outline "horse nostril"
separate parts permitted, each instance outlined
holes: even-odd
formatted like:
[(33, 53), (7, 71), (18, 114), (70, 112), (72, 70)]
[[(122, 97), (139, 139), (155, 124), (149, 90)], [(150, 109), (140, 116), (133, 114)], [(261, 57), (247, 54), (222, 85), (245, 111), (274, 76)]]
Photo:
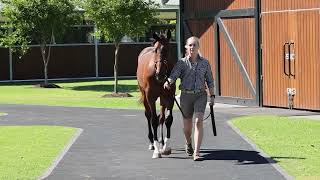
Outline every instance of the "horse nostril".
[(162, 75), (158, 74), (155, 76), (157, 81), (161, 82), (165, 79), (164, 78)]

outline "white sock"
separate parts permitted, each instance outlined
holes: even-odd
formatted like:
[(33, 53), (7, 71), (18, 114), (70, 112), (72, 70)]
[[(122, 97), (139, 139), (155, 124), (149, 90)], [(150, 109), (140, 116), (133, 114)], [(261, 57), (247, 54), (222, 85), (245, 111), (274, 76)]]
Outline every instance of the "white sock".
[(165, 144), (163, 148), (163, 150), (167, 150), (165, 149), (170, 146), (170, 139), (169, 138), (165, 138), (164, 143), (165, 141)]
[(159, 142), (158, 141), (154, 141), (154, 149), (155, 147), (154, 152), (159, 152)]

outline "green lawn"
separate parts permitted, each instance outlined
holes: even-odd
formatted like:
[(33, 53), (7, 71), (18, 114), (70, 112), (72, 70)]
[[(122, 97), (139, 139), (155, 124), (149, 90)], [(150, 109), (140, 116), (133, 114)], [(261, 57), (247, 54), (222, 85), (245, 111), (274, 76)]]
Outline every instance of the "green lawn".
[(242, 117), (232, 120), (232, 123), (237, 127), (254, 143), (277, 162), (291, 175), (298, 179), (320, 179), (320, 121), (309, 120), (298, 118), (292, 118), (272, 116), (251, 116), (249, 117)]
[(118, 80), (119, 86), (118, 85), (119, 92), (127, 92), (134, 97), (116, 98), (103, 98), (102, 95), (113, 93), (113, 80), (93, 81), (70, 82), (58, 83), (60, 82), (54, 83), (62, 87), (61, 89), (53, 88), (38, 88), (34, 87), (35, 83), (13, 84), (0, 84), (0, 104), (22, 104), (41, 105), (64, 106), (87, 107), (114, 108), (137, 109), (142, 109), (143, 105), (139, 103), (140, 92), (139, 92), (137, 84), (137, 80)]
[(118, 88), (120, 92), (126, 92), (130, 93), (134, 97), (120, 98), (103, 98), (102, 96), (106, 94), (113, 92), (113, 81), (109, 80), (110, 81), (104, 80), (106, 81), (88, 81), (64, 83), (55, 83), (62, 87), (61, 89), (55, 88), (38, 88), (34, 87), (35, 83), (21, 84), (20, 85), (14, 84), (5, 84), (7, 85), (0, 84), (0, 103), (5, 104), (24, 104), (41, 105), (64, 106), (88, 107), (117, 108), (142, 108), (142, 105), (138, 103), (139, 96), (140, 96), (137, 85), (136, 80), (120, 80)]
[(52, 163), (56, 157), (70, 139), (76, 132), (75, 128), (52, 126), (0, 126), (0, 155), (0, 180), (35, 179), (43, 174)]
[[(113, 92), (113, 80), (98, 80), (94, 81), (60, 82), (54, 82), (63, 88), (41, 88), (33, 86), (37, 83), (0, 83), (0, 104), (18, 104), (41, 105), (64, 106), (86, 107), (117, 108), (142, 109), (143, 105), (139, 103), (140, 93), (137, 86), (137, 80), (118, 80), (119, 84), (118, 88), (119, 92), (127, 92), (134, 97), (116, 98), (107, 98), (101, 97)], [(48, 126), (18, 126), (12, 127), (0, 126), (0, 175), (0, 179), (34, 179), (42, 174), (49, 167), (53, 160), (69, 140), (76, 130), (71, 128)]]

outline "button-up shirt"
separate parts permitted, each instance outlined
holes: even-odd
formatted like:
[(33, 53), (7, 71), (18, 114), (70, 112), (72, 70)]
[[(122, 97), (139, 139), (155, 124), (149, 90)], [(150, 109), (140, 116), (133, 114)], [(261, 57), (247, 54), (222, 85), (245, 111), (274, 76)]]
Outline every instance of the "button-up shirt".
[(179, 78), (181, 79), (181, 83), (179, 87), (180, 90), (205, 90), (205, 81), (207, 84), (208, 88), (212, 88), (214, 85), (214, 83), (211, 68), (209, 62), (205, 58), (198, 56), (196, 62), (192, 62), (192, 60), (187, 57), (183, 58), (177, 62), (172, 71), (169, 78), (174, 82), (175, 81)]

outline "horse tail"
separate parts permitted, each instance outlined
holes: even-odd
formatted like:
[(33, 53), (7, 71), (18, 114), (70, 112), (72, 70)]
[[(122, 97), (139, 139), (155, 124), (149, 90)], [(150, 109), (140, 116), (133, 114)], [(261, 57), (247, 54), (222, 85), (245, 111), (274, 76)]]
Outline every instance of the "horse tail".
[(145, 93), (142, 91), (141, 90), (141, 94), (139, 98), (139, 103), (142, 104), (143, 104), (144, 100)]
[(139, 89), (141, 93), (140, 94), (139, 101), (137, 101), (141, 104), (143, 104), (144, 103), (145, 93), (140, 86), (138, 82)]

